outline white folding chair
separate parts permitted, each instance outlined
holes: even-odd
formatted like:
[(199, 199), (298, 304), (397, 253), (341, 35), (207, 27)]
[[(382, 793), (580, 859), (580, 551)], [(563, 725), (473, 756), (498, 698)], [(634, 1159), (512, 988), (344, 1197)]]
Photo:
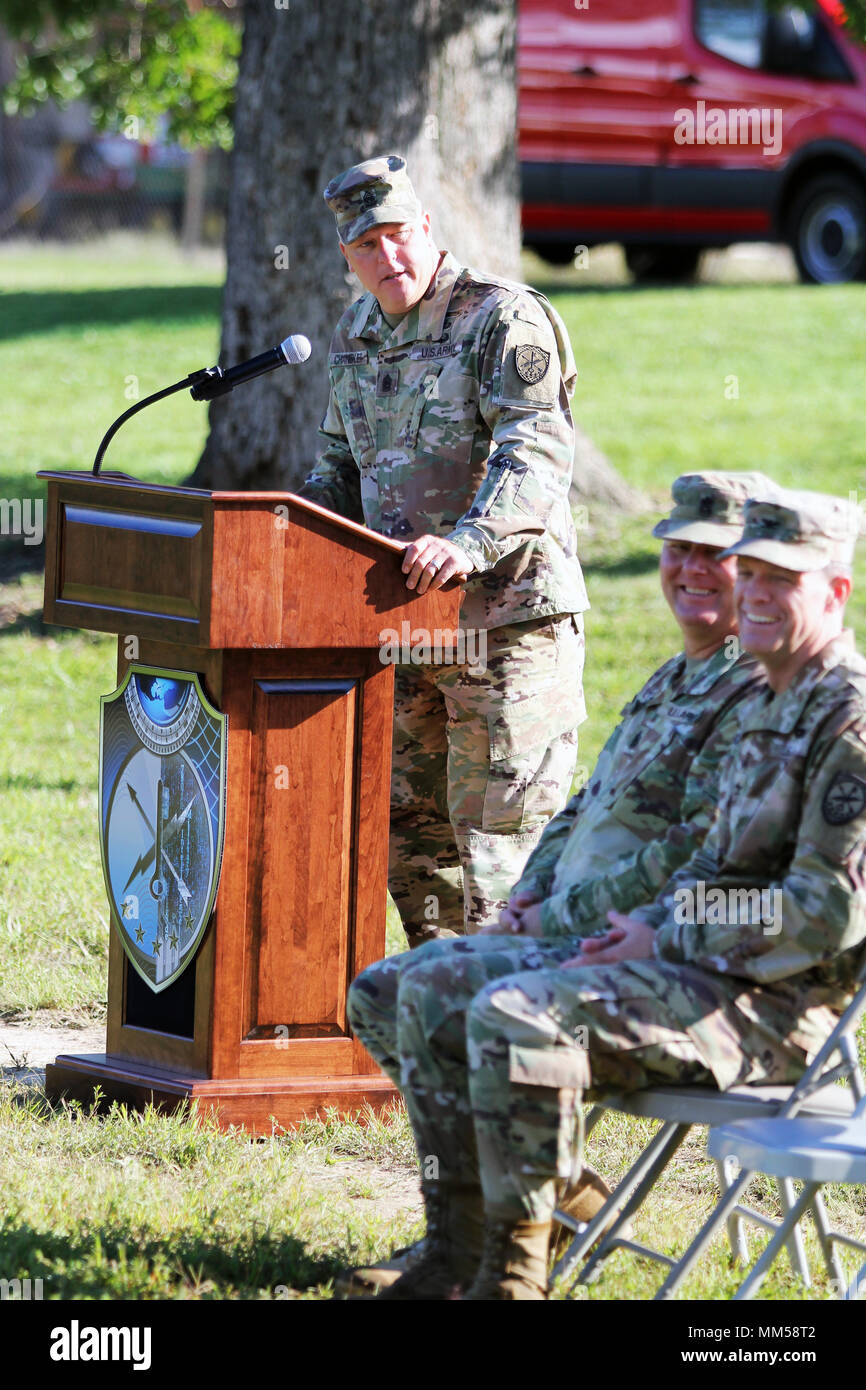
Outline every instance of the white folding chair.
[[(559, 1210), (555, 1218), (576, 1235), (552, 1271), (553, 1278), (570, 1278), (578, 1268), (576, 1283), (587, 1284), (597, 1279), (607, 1258), (617, 1249), (627, 1249), (668, 1267), (670, 1271), (656, 1298), (670, 1298), (705, 1249), (721, 1222), (726, 1220), (732, 1255), (743, 1262), (749, 1258), (742, 1221), (749, 1220), (775, 1231), (777, 1222), (739, 1203), (738, 1198), (748, 1182), (732, 1176), (727, 1155), (715, 1159), (723, 1199), (680, 1260), (622, 1236), (623, 1229), (641, 1207), (693, 1125), (714, 1127), (799, 1113), (818, 1119), (850, 1120), (859, 1101), (866, 1095), (866, 1083), (860, 1066), (854, 1032), (866, 1005), (866, 984), (862, 986), (815, 1059), (796, 1086), (739, 1086), (723, 1092), (703, 1087), (665, 1087), (606, 1096), (595, 1105), (586, 1120), (587, 1138), (606, 1109), (663, 1122), (592, 1222), (584, 1226)], [(786, 1220), (798, 1204), (791, 1176), (778, 1175), (778, 1186), (786, 1223), (777, 1247), (786, 1242), (793, 1270), (809, 1286), (810, 1276), (798, 1220)], [(827, 1221), (819, 1192), (813, 1198)], [(839, 1063), (830, 1067), (829, 1062), (838, 1053)], [(834, 1084), (844, 1078), (847, 1088)]]
[(827, 1270), (843, 1298), (856, 1298), (866, 1290), (866, 1262), (848, 1285), (835, 1248), (841, 1244), (866, 1253), (866, 1242), (829, 1228), (824, 1203), (819, 1201), (820, 1187), (826, 1183), (866, 1184), (866, 1097), (859, 1102), (850, 1120), (835, 1120), (801, 1116), (739, 1121), (710, 1130), (707, 1149), (715, 1159), (734, 1158), (745, 1173), (759, 1172), (789, 1180), (802, 1180), (805, 1187), (778, 1224), (775, 1235), (735, 1295), (736, 1300), (752, 1298), (789, 1234), (807, 1211), (812, 1211)]

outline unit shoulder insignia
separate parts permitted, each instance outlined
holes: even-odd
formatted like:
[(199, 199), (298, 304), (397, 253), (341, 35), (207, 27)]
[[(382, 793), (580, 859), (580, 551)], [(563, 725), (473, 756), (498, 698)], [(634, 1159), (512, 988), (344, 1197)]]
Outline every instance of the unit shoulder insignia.
[(529, 344), (515, 347), (515, 367), (520, 378), (528, 384), (535, 384), (541, 381), (547, 373), (550, 362), (550, 352), (536, 345)]
[(822, 809), (825, 820), (832, 825), (843, 825), (855, 819), (866, 806), (866, 783), (853, 774), (840, 771), (836, 774), (823, 798)]

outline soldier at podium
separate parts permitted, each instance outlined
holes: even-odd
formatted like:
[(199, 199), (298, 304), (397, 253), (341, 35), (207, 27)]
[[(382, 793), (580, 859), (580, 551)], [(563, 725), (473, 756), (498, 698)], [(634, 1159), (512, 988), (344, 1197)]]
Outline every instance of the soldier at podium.
[(469, 269), (438, 249), (401, 157), (391, 155), (355, 165), (329, 183), (323, 194), (336, 219), (341, 251), (367, 292), (343, 314), (330, 345), (328, 406), (320, 431), (320, 456), (300, 495), (407, 544), (403, 567), (408, 587), (422, 593), (457, 577), (466, 578), (460, 623), (472, 661), (396, 667), (389, 885), (412, 947), (441, 935), (472, 933), (496, 919), (544, 827), (568, 797), (576, 763), (578, 726), (584, 718), (582, 612), (588, 607), (568, 498), (575, 440), (569, 404), (577, 373), (564, 324), (545, 298), (527, 287)]

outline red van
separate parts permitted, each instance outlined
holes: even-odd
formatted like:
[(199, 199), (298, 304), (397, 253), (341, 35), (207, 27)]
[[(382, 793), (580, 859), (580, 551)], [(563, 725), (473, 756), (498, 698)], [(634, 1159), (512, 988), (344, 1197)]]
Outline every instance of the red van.
[(768, 5), (767, 0), (519, 0), (520, 133), (524, 242), (552, 262), (568, 264), (578, 247), (616, 240), (624, 245), (628, 264), (639, 278), (680, 278), (693, 274), (701, 249), (747, 240), (781, 240), (790, 243), (803, 279), (823, 283), (866, 278), (866, 50), (842, 28), (844, 16), (834, 0), (812, 5)]

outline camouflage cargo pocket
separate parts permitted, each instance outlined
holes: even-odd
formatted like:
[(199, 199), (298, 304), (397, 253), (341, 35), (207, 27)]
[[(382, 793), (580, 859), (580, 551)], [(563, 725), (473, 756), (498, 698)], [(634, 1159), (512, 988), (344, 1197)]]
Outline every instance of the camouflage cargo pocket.
[(488, 716), (489, 764), (481, 827), (486, 832), (512, 834), (545, 824), (564, 805), (569, 792), (577, 758), (577, 723), (574, 698), (571, 693), (551, 692), (509, 705)]

